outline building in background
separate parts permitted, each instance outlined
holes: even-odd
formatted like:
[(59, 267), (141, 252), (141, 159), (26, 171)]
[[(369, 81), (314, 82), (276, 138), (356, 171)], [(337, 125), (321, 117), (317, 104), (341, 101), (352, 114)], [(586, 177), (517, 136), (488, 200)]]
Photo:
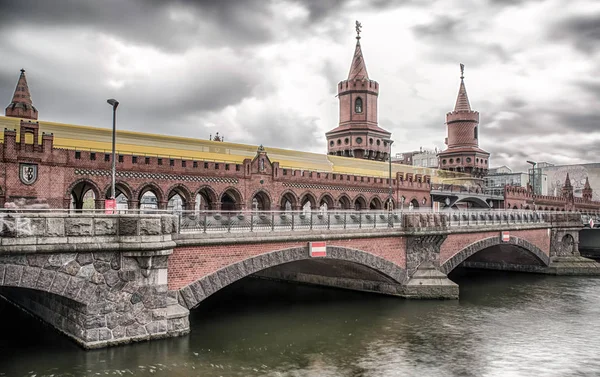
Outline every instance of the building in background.
[(484, 179), (484, 184), (487, 189), (503, 189), (507, 185), (521, 187), (527, 187), (529, 183), (529, 174), (522, 172), (513, 172), (509, 167), (505, 166), (494, 168), (489, 169), (488, 175)]
[(587, 179), (592, 192), (592, 200), (596, 201), (600, 200), (600, 163), (581, 164), (569, 165), (554, 165), (546, 163), (539, 163), (536, 167), (540, 174), (547, 177), (546, 189), (547, 195), (561, 195), (561, 193), (568, 173), (573, 191), (573, 197), (583, 197)]
[(439, 162), (437, 155), (438, 151), (437, 149), (433, 150), (429, 150), (421, 149), (420, 153), (415, 153), (412, 157), (412, 161), (413, 161), (412, 165), (415, 166), (431, 168), (438, 168)]
[(419, 151), (408, 151), (410, 152), (406, 152), (396, 153), (395, 157), (392, 157), (392, 163), (408, 165), (413, 165), (413, 157), (417, 154), (422, 153)]

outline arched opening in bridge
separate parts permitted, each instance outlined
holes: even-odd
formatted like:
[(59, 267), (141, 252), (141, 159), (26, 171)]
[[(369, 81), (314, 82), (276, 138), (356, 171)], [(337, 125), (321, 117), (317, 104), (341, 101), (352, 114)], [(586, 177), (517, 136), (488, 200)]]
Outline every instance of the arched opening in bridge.
[(355, 199), (354, 204), (354, 210), (359, 211), (367, 209), (367, 204), (365, 198), (361, 196), (359, 196)]
[(290, 192), (286, 192), (288, 193), (283, 194), (280, 201), (280, 210), (288, 212), (293, 211), (296, 207), (296, 197)]
[(340, 209), (347, 210), (351, 209), (351, 202), (349, 198), (345, 194), (338, 199)]
[(254, 195), (252, 199), (252, 210), (257, 211), (270, 211), (271, 209), (271, 201), (268, 195), (264, 192), (260, 191)]
[(167, 204), (167, 209), (169, 212), (176, 213), (181, 213), (185, 208), (185, 203), (183, 199), (178, 193), (174, 193), (169, 199), (169, 200)]
[(325, 212), (330, 209), (334, 209), (334, 202), (333, 198), (330, 195), (326, 194), (321, 197), (321, 199), (319, 203), (319, 207), (321, 211)]
[(188, 208), (189, 203), (190, 199), (190, 195), (189, 191), (184, 185), (178, 185), (172, 188), (171, 188), (167, 195), (167, 210), (176, 213), (180, 213)]
[[(550, 264), (550, 257), (543, 251), (533, 244), (523, 239), (518, 239), (510, 235), (509, 241), (505, 242), (499, 237), (494, 237), (481, 240), (470, 245), (461, 250), (457, 250), (455, 254), (441, 264), (440, 271), (449, 274), (455, 270), (460, 274), (469, 269), (478, 269), (527, 272), (541, 272)], [(452, 275), (448, 276), (452, 279)]]
[(211, 188), (207, 187), (203, 187), (196, 193), (195, 200), (195, 210), (198, 211), (214, 210), (214, 204), (213, 204), (216, 200), (216, 196), (214, 192)]
[[(125, 213), (129, 208), (129, 201), (131, 197), (131, 190), (127, 185), (122, 182), (116, 182), (115, 187), (115, 191), (116, 207), (120, 213)], [(112, 192), (112, 188), (110, 184), (106, 187), (105, 194), (105, 198), (110, 199)]]
[[(333, 288), (340, 288), (359, 291), (393, 295), (399, 295), (399, 289), (406, 276), (406, 271), (395, 264), (381, 257), (358, 250), (339, 247), (327, 248), (327, 257), (318, 258), (309, 256), (305, 247), (294, 247), (257, 255), (245, 260), (241, 260), (212, 273), (201, 276), (196, 282), (191, 282), (180, 290), (183, 305), (190, 309), (195, 308), (205, 303), (207, 298), (216, 294), (225, 293), (233, 285), (244, 285), (257, 279), (263, 279), (288, 283), (316, 285)], [(217, 286), (212, 283), (216, 277), (224, 284)]]
[[(26, 287), (1, 286), (0, 295), (4, 298), (0, 300), (0, 312), (4, 321), (12, 321), (16, 319), (11, 325), (16, 327), (16, 321), (20, 322), (17, 333), (18, 337), (16, 343), (11, 343), (11, 351), (21, 349), (26, 352), (31, 351), (32, 342), (36, 343), (36, 347), (40, 345), (45, 346), (49, 349), (56, 346), (56, 341), (62, 342), (62, 334), (58, 334), (55, 329), (68, 334), (76, 338), (85, 331), (86, 305), (64, 296), (49, 292), (50, 287), (45, 287), (45, 290), (34, 289)], [(23, 308), (29, 313), (22, 316)], [(70, 347), (69, 341), (64, 337), (66, 344)], [(6, 334), (3, 330), (3, 336), (10, 336), (11, 334)], [(43, 323), (52, 325), (50, 326), (44, 325)]]
[(236, 190), (232, 189), (228, 189), (222, 194), (221, 199), (221, 210), (225, 212), (231, 212), (236, 211), (240, 209), (240, 203), (242, 203), (241, 196)]
[(374, 197), (371, 201), (369, 207), (370, 210), (381, 210), (382, 208), (382, 204), (381, 200), (377, 197)]
[(95, 200), (97, 199), (95, 186), (91, 183), (87, 181), (83, 180), (74, 185), (71, 191), (71, 198), (70, 209), (77, 210), (91, 210), (96, 208)]
[(419, 203), (417, 199), (415, 198), (411, 200), (409, 204), (409, 208), (414, 209), (418, 209), (419, 207)]
[(141, 195), (140, 200), (140, 210), (143, 213), (151, 213), (159, 208), (159, 204), (158, 201), (157, 196), (152, 190), (148, 190)]
[(301, 207), (303, 212), (307, 213), (311, 212), (313, 208), (317, 208), (316, 204), (316, 200), (312, 194), (308, 193), (307, 193), (302, 196), (302, 197), (300, 201)]

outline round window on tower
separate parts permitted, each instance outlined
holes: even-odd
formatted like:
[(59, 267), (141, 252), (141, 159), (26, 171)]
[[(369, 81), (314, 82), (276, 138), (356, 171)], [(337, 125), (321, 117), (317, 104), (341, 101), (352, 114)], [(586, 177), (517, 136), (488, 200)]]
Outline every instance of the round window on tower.
[(333, 142), (335, 141), (330, 141), (330, 146), (333, 147), (335, 143)]
[(446, 159), (443, 159), (442, 162), (443, 165), (446, 165), (447, 162)]
[(345, 144), (349, 144), (349, 138), (345, 138), (344, 141)]
[(459, 158), (457, 158), (456, 161), (456, 163), (460, 163), (461, 159)]
[(338, 145), (341, 145), (341, 139), (338, 139), (337, 142)]
[(479, 158), (476, 158), (476, 164), (480, 163), (479, 162)]
[(454, 159), (451, 158), (449, 161), (450, 164), (453, 164), (454, 163)]
[(467, 163), (471, 163), (472, 161), (473, 160), (469, 157), (467, 157), (466, 160)]
[(377, 140), (376, 143), (378, 146), (382, 143), (381, 142), (380, 140)]
[(359, 144), (361, 144), (363, 140), (362, 139), (361, 137), (357, 137), (356, 139), (356, 143)]
[(373, 140), (371, 137), (369, 140), (369, 144), (372, 145), (373, 144)]

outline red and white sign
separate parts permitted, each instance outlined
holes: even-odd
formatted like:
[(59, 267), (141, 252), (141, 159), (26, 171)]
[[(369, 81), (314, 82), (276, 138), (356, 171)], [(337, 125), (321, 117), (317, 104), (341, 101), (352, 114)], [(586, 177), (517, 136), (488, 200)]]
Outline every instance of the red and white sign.
[(116, 199), (106, 199), (105, 202), (105, 214), (113, 214), (115, 213), (116, 203)]
[(318, 242), (309, 242), (309, 255), (312, 257), (325, 257), (326, 255), (326, 243), (325, 241), (322, 241)]
[(590, 218), (589, 223), (590, 228), (594, 228), (595, 223), (594, 222), (593, 218)]
[(509, 231), (503, 231), (501, 232), (502, 238), (502, 242), (509, 242), (510, 240), (510, 236)]

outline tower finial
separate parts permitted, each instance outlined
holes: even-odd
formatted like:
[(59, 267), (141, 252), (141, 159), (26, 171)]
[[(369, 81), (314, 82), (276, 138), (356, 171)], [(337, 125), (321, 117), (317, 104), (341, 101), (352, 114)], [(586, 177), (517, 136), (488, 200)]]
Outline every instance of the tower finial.
[(357, 35), (356, 38), (358, 41), (361, 38), (360, 35), (362, 27), (362, 25), (357, 19), (355, 22), (355, 27)]
[(464, 64), (460, 63), (461, 77), (460, 75), (461, 80), (464, 79), (464, 66), (465, 68)]
[(25, 73), (25, 69), (22, 68), (20, 71), (21, 73)]

